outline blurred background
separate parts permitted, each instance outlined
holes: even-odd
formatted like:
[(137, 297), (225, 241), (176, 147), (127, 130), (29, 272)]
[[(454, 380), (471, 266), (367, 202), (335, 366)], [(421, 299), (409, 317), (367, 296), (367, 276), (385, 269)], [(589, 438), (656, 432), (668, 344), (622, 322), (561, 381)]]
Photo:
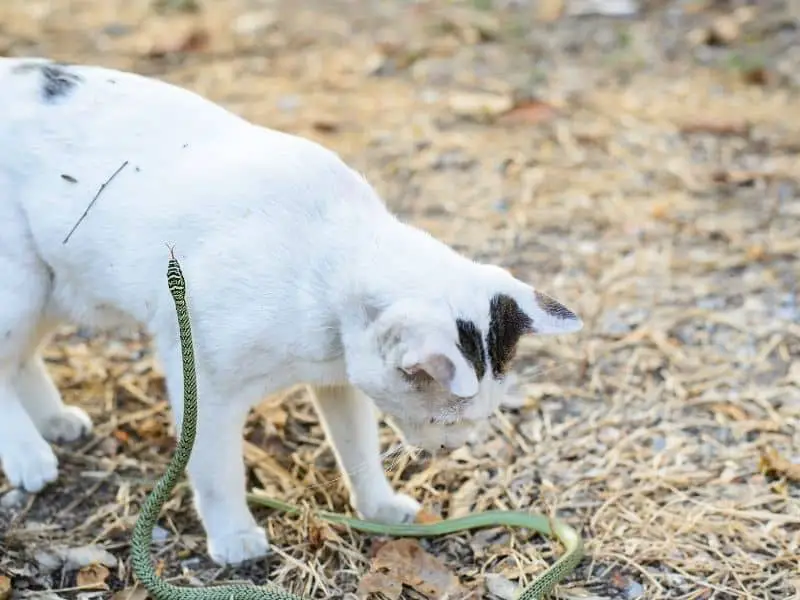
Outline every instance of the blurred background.
[[(517, 360), (518, 385), (484, 440), (432, 462), (398, 456), (386, 463), (395, 485), (444, 517), (494, 508), (518, 508), (557, 513), (584, 532), (588, 557), (558, 590), (562, 598), (782, 599), (800, 597), (800, 295), (800, 2), (703, 0), (482, 0), (413, 2), (368, 0), (4, 0), (0, 6), (0, 54), (99, 64), (138, 72), (187, 87), (260, 124), (313, 138), (338, 152), (374, 184), (392, 210), (473, 258), (497, 263), (575, 309), (587, 322), (580, 335), (523, 341)], [(65, 328), (46, 354), (66, 401), (86, 407), (98, 425), (91, 439), (57, 449), (63, 472), (57, 485), (36, 496), (21, 495), (0, 479), (0, 598), (38, 595), (143, 600), (130, 575), (127, 543), (139, 503), (163, 469), (174, 446), (161, 372), (146, 337), (138, 333), (103, 336)], [(307, 519), (259, 511), (270, 532), (275, 556), (264, 563), (220, 571), (206, 557), (203, 535), (184, 486), (168, 504), (154, 541), (165, 574), (179, 583), (268, 578), (312, 598), (511, 598), (515, 585), (525, 585), (562, 551), (558, 544), (526, 532), (498, 529), (407, 543), (350, 533)], [(245, 452), (252, 485), (284, 499), (348, 511), (346, 492), (303, 387), (266, 400), (247, 423)], [(397, 443), (396, 432), (383, 425), (384, 448)]]

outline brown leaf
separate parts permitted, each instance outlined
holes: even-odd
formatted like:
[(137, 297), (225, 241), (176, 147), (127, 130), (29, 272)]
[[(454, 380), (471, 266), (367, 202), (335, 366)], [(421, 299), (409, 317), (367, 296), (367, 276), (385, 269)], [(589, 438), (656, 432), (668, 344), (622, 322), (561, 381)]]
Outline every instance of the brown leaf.
[(723, 414), (731, 418), (736, 421), (746, 421), (750, 419), (750, 416), (740, 407), (736, 405), (725, 403), (714, 403), (711, 407), (716, 413)]
[[(378, 587), (381, 592), (397, 599), (396, 591), (407, 585), (431, 600), (440, 598), (446, 595), (450, 597), (464, 590), (455, 575), (451, 573), (440, 559), (427, 553), (415, 539), (402, 538), (385, 543), (378, 550), (372, 562), (370, 573), (364, 576), (359, 586), (360, 597), (364, 598), (366, 594)], [(372, 575), (382, 575), (377, 578)]]
[(700, 133), (723, 136), (746, 136), (750, 130), (750, 124), (744, 120), (731, 120), (711, 118), (705, 118), (686, 122), (681, 125), (680, 129), (682, 133), (691, 134)]
[(509, 96), (501, 94), (472, 92), (468, 93), (459, 93), (455, 94), (449, 98), (449, 105), (452, 112), (458, 116), (485, 119), (496, 117), (507, 112), (513, 108), (513, 100)]
[(315, 119), (312, 123), (312, 127), (317, 131), (323, 133), (334, 133), (338, 131), (340, 127), (338, 123), (332, 119), (323, 117)]
[(440, 522), (442, 521), (442, 518), (438, 515), (429, 511), (424, 509), (420, 509), (417, 514), (415, 518), (415, 523), (420, 524), (426, 524)]
[(327, 524), (313, 520), (308, 522), (308, 531), (307, 536), (309, 547), (312, 551), (316, 551), (322, 548), (325, 542), (332, 537), (331, 531)]
[(724, 46), (733, 43), (740, 36), (741, 28), (739, 21), (733, 15), (720, 15), (712, 24), (707, 34), (706, 43), (710, 45), (719, 46)]
[(4, 575), (0, 575), (0, 600), (8, 600), (11, 596), (12, 591), (10, 578)]
[(357, 595), (360, 600), (366, 599), (371, 594), (382, 594), (390, 600), (395, 600), (399, 599), (402, 592), (402, 583), (387, 574), (379, 572), (369, 572), (361, 580), (357, 589)]
[(552, 22), (557, 20), (564, 14), (565, 4), (565, 0), (540, 0), (536, 4), (536, 19), (541, 22)]
[(800, 482), (800, 464), (795, 464), (780, 456), (775, 449), (768, 447), (762, 453), (759, 466), (761, 471), (765, 474), (770, 475), (774, 475), (787, 478), (794, 481)]
[(754, 262), (760, 261), (764, 259), (766, 255), (766, 250), (764, 246), (760, 244), (754, 244), (749, 246), (746, 250), (746, 255), (748, 259)]
[(141, 587), (134, 587), (121, 590), (112, 595), (111, 600), (145, 600), (148, 598), (148, 594), (147, 590)]
[(551, 120), (558, 115), (557, 110), (551, 105), (545, 102), (533, 99), (517, 103), (508, 111), (499, 118), (498, 121), (505, 124), (535, 124)]
[(171, 39), (164, 39), (154, 42), (146, 52), (146, 56), (151, 59), (160, 59), (172, 54), (181, 53), (189, 53), (202, 51), (208, 47), (210, 43), (210, 35), (207, 29), (198, 26), (194, 26), (183, 33), (183, 34)]
[(82, 568), (79, 571), (76, 578), (76, 586), (86, 589), (100, 589), (105, 590), (109, 589), (105, 581), (108, 577), (110, 573), (108, 569), (103, 565), (95, 563)]
[(158, 439), (163, 438), (166, 434), (165, 428), (162, 422), (156, 418), (152, 417), (143, 420), (134, 426), (136, 433), (141, 437), (147, 439)]

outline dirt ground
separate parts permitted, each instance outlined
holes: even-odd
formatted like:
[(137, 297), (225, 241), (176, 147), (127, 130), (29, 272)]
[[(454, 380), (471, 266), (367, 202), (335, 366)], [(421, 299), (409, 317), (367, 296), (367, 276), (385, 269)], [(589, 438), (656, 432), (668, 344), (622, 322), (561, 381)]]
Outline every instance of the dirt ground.
[[(488, 439), (433, 461), (404, 455), (385, 464), (395, 484), (445, 518), (491, 508), (518, 508), (557, 514), (583, 532), (587, 556), (556, 593), (570, 599), (641, 598), (800, 598), (800, 47), (800, 4), (659, 0), (645, 3), (540, 0), (450, 2), (202, 0), (196, 12), (190, 0), (5, 0), (0, 10), (0, 54), (44, 56), (134, 70), (186, 86), (261, 124), (311, 137), (334, 149), (369, 178), (396, 212), (472, 257), (500, 264), (576, 309), (587, 325), (577, 336), (524, 340), (517, 359), (518, 391), (494, 418)], [(166, 465), (173, 446), (162, 375), (144, 334), (101, 335), (66, 328), (47, 349), (47, 361), (67, 401), (85, 407), (97, 424), (91, 438), (57, 448), (62, 470), (58, 484), (29, 497), (11, 489), (0, 474), (0, 596), (31, 597), (145, 599), (130, 573), (128, 540), (138, 506)], [(526, 585), (564, 550), (556, 543), (531, 532), (497, 529), (427, 539), (408, 545), (258, 508), (255, 512), (271, 533), (273, 557), (238, 569), (219, 569), (205, 556), (205, 542), (184, 483), (164, 510), (152, 549), (165, 576), (180, 584), (269, 579), (310, 598), (354, 598), (372, 585), (388, 598), (510, 598), (513, 584)], [(245, 450), (252, 486), (286, 500), (350, 512), (343, 486), (304, 387), (265, 401), (248, 422)], [(422, 560), (429, 575), (402, 579), (396, 570)], [(629, 15), (585, 14), (591, 4), (623, 7)], [(386, 449), (399, 441), (390, 426), (383, 426)], [(363, 581), (371, 568), (390, 572)]]

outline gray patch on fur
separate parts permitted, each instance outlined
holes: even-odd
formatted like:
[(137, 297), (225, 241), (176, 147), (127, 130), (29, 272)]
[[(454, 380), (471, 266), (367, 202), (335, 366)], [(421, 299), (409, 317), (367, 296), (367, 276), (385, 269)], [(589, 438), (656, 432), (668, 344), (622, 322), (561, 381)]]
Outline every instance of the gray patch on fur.
[(542, 310), (552, 317), (564, 320), (577, 320), (577, 315), (566, 307), (551, 297), (536, 290), (535, 295), (535, 299)]
[(82, 77), (70, 71), (67, 65), (55, 62), (31, 61), (18, 65), (14, 70), (15, 73), (25, 73), (33, 71), (37, 71), (41, 74), (42, 82), (41, 93), (45, 102), (52, 103), (58, 99), (67, 96), (79, 83), (83, 81)]
[(515, 356), (518, 342), (521, 336), (527, 332), (534, 331), (534, 325), (530, 317), (522, 311), (516, 301), (508, 295), (498, 294), (493, 297), (490, 303), (490, 324), (487, 339), (488, 351), (493, 377), (500, 380), (505, 374), (510, 362)]

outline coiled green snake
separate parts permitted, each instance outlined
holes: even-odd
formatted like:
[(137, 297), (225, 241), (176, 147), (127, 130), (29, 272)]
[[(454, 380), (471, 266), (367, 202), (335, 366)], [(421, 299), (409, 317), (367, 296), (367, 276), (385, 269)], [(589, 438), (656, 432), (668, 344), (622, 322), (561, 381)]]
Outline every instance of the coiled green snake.
[[(157, 575), (150, 557), (150, 544), (154, 527), (162, 507), (170, 495), (189, 460), (196, 433), (197, 409), (197, 388), (193, 345), (184, 278), (179, 264), (171, 249), (167, 272), (167, 282), (176, 307), (183, 364), (184, 390), (184, 409), (177, 447), (164, 475), (158, 481), (142, 506), (131, 539), (132, 568), (136, 576), (154, 600), (306, 600), (274, 585), (234, 584), (206, 587), (181, 587), (170, 584)], [(493, 510), (464, 517), (425, 524), (389, 525), (371, 522), (325, 511), (314, 512), (314, 516), (331, 523), (345, 525), (357, 530), (377, 534), (418, 537), (435, 536), (466, 530), (500, 525), (530, 529), (550, 536), (555, 535), (566, 548), (566, 553), (529, 585), (519, 592), (516, 600), (541, 600), (567, 575), (574, 570), (583, 555), (583, 543), (577, 531), (563, 522), (542, 515), (518, 511)], [(263, 505), (292, 514), (302, 512), (299, 507), (263, 496), (250, 493), (247, 498), (251, 503)]]

